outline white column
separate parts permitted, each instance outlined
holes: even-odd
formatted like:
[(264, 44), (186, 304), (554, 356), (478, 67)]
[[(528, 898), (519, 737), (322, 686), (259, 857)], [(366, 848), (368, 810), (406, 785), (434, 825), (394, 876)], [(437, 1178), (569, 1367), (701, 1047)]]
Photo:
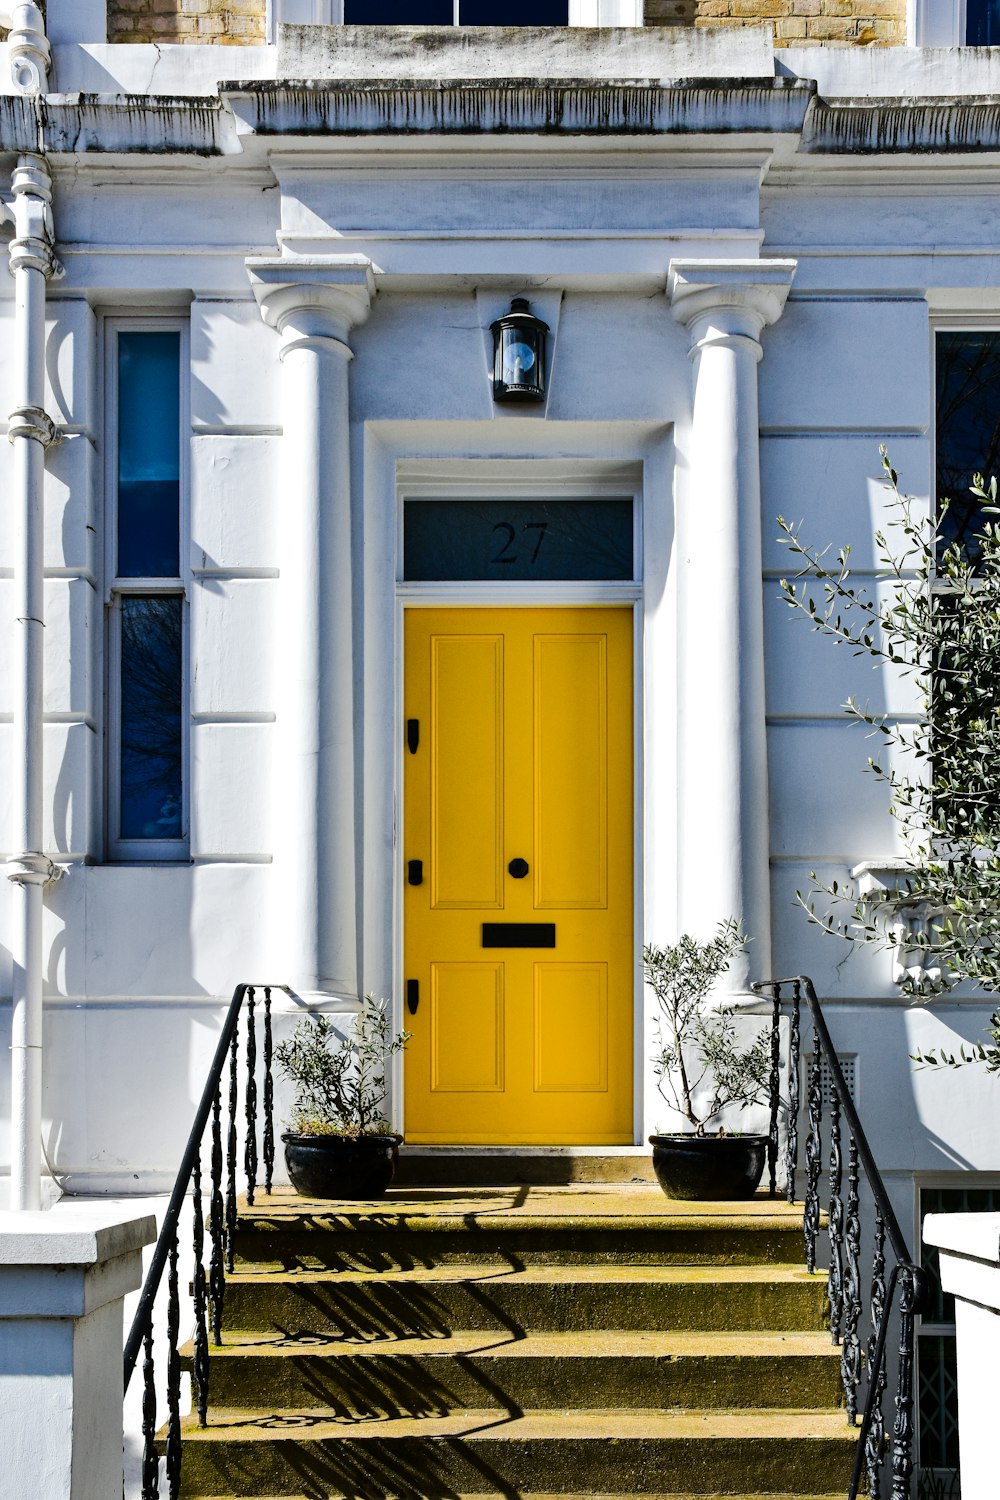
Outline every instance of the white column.
[(274, 823), (275, 922), (274, 979), (289, 983), (299, 994), (358, 999), (357, 827), (359, 801), (356, 782), (351, 485), (349, 446), (349, 334), (368, 314), (375, 285), (369, 262), (347, 257), (343, 262), (250, 260), (246, 266), (265, 321), (280, 333), (283, 389), (282, 470), (275, 502), (279, 531), (280, 598), (276, 664), (277, 702)]
[(12, 914), (13, 975), (11, 1116), (12, 1120), (11, 1208), (34, 1211), (41, 1207), (42, 978), (42, 888), (56, 873), (43, 849), (43, 652), (44, 630), (43, 501), (45, 451), (56, 435), (54, 425), (43, 409), (46, 280), (53, 272), (50, 217), (51, 183), (43, 158), (31, 155), (20, 158), (13, 177), (14, 238), (10, 246), (10, 268), (15, 280), (14, 358), (17, 371), (17, 403), (9, 415), (8, 436), (14, 450), (13, 504), (17, 515), (13, 632), (13, 850), (5, 872), (13, 887)]
[(0, 1214), (0, 1430), (3, 1434), (0, 1494), (32, 1496), (32, 1500), (93, 1500), (121, 1496), (123, 1483), (123, 1411), (122, 1392), (123, 1298), (141, 1283), (142, 1248), (157, 1237), (154, 1217), (122, 1206), (65, 1199), (47, 1213)]
[(995, 1443), (997, 1364), (1000, 1351), (1000, 1213), (959, 1213), (927, 1215), (923, 1227), (923, 1243), (938, 1247), (942, 1288), (955, 1296), (959, 1441), (962, 1500), (994, 1500), (997, 1492), (997, 1464)]
[(794, 261), (672, 261), (669, 268), (668, 291), (674, 315), (689, 331), (694, 382), (692, 423), (688, 443), (677, 438), (682, 479), (678, 486), (677, 551), (680, 564), (680, 698), (679, 713), (680, 913), (682, 929), (706, 938), (721, 918), (738, 917), (752, 941), (744, 957), (732, 966), (725, 988), (744, 993), (753, 977), (770, 977), (769, 836), (764, 674), (757, 366), (762, 328), (780, 317), (795, 269)]

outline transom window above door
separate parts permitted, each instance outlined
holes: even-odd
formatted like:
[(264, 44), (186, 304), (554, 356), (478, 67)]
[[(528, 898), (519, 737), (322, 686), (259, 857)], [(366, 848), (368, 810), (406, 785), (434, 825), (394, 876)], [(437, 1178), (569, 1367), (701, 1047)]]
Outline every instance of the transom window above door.
[(412, 498), (403, 503), (403, 580), (409, 582), (445, 582), (481, 580), (508, 582), (591, 580), (600, 581), (634, 579), (634, 512), (632, 498), (552, 499), (547, 497), (514, 499), (498, 496), (472, 499)]

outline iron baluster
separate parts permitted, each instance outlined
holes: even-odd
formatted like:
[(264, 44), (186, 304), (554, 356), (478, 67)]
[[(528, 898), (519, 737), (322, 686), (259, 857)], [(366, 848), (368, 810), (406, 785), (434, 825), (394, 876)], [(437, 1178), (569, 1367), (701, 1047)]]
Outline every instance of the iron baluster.
[(789, 1203), (795, 1202), (796, 1181), (798, 1162), (798, 1124), (800, 1100), (799, 1075), (801, 1046), (800, 1027), (801, 994), (799, 984), (797, 980), (793, 987), (793, 997), (789, 1033), (789, 1051), (788, 1074), (789, 1102), (786, 1144), (786, 1198)]
[(814, 1050), (810, 1058), (807, 1090), (808, 1112), (808, 1132), (806, 1144), (806, 1187), (803, 1221), (807, 1268), (811, 1274), (816, 1270), (816, 1248), (820, 1219), (819, 1182), (821, 1171), (821, 1101), (819, 1046), (818, 1034), (814, 1031)]
[(270, 985), (264, 987), (264, 1070), (263, 1093), (264, 1122), (263, 1137), (263, 1151), (265, 1178), (265, 1193), (270, 1196), (272, 1188), (274, 1153), (273, 1100), (271, 990)]
[(221, 1346), (221, 1337), (224, 1294), (224, 1207), (222, 1193), (221, 1093), (221, 1089), (217, 1088), (212, 1106), (211, 1189), (209, 1224), (211, 1243), (211, 1255), (209, 1279), (209, 1289), (213, 1342)]
[[(793, 1140), (799, 1103), (796, 1086), (800, 1045), (799, 999), (804, 999), (812, 1022), (813, 1044), (806, 1083), (808, 1130), (805, 1149), (806, 1185), (803, 1226), (809, 1270), (815, 1269), (817, 1237), (820, 1225), (819, 1180), (823, 1168), (821, 1064), (828, 1071), (831, 1100), (831, 1301), (840, 1301), (831, 1314), (834, 1331), (843, 1334), (841, 1365), (851, 1422), (857, 1420), (861, 1369), (860, 1174), (864, 1171), (874, 1204), (875, 1240), (870, 1298), (870, 1328), (866, 1349), (867, 1386), (847, 1500), (857, 1500), (866, 1476), (872, 1500), (882, 1500), (891, 1486), (891, 1500), (908, 1500), (914, 1465), (914, 1320), (926, 1302), (926, 1278), (913, 1260), (866, 1137), (812, 982), (805, 975), (780, 982), (794, 987), (789, 1034), (789, 1183), (795, 1182), (797, 1141)], [(898, 1283), (900, 1322), (899, 1361), (895, 1382), (889, 1378), (887, 1343)], [(887, 1446), (883, 1399), (890, 1392), (896, 1406), (891, 1441)], [(848, 1132), (846, 1207), (842, 1196), (841, 1127)], [(753, 988), (773, 995), (777, 980)], [(892, 1484), (883, 1474), (888, 1462)], [(892, 1248), (887, 1277), (887, 1248)]]
[[(158, 1295), (167, 1281), (167, 1398), (170, 1410), (167, 1428), (167, 1475), (172, 1499), (179, 1494), (182, 1447), (179, 1441), (179, 1292), (178, 1287), (179, 1225), (189, 1191), (193, 1194), (194, 1393), (200, 1425), (206, 1426), (209, 1396), (209, 1329), (216, 1344), (221, 1343), (227, 1243), (227, 1209), (232, 1211), (228, 1223), (228, 1244), (233, 1254), (236, 1156), (236, 1110), (239, 1020), (249, 985), (237, 984), (227, 1010), (127, 1338), (123, 1358), (123, 1387), (126, 1392), (141, 1363), (143, 1372), (142, 1420), (144, 1439), (142, 1459), (142, 1500), (159, 1500), (159, 1463), (156, 1451), (156, 1402), (153, 1359), (153, 1320)], [(273, 1095), (271, 1079), (270, 988), (265, 986), (266, 1016), (265, 1075), (265, 1158), (269, 1192), (273, 1159)], [(223, 1192), (222, 1083), (227, 1058), (231, 1059), (230, 1090), (228, 1203)], [(204, 1192), (202, 1155), (207, 1134), (210, 1130), (210, 1191)], [(251, 1019), (247, 1058), (252, 1071), (255, 1058), (255, 1028)], [(211, 1248), (206, 1268), (205, 1209), (206, 1195), (209, 1207), (207, 1222)]]
[(146, 1328), (143, 1338), (144, 1359), (143, 1364), (142, 1430), (143, 1436), (142, 1481), (142, 1500), (159, 1500), (159, 1459), (155, 1443), (156, 1421), (156, 1399), (154, 1378), (153, 1340), (151, 1323)]
[(238, 1099), (238, 1028), (233, 1031), (230, 1054), (227, 1149), (227, 1177), (225, 1225), (226, 1271), (231, 1274), (234, 1269), (234, 1256), (237, 1215), (237, 1121)]
[(884, 1350), (879, 1350), (881, 1330), (886, 1308), (885, 1267), (885, 1223), (877, 1204), (875, 1210), (875, 1242), (871, 1288), (871, 1327), (867, 1345), (867, 1360), (868, 1396), (866, 1404), (871, 1412), (871, 1426), (866, 1447), (866, 1458), (869, 1480), (869, 1493), (873, 1500), (881, 1500), (882, 1482), (882, 1467), (885, 1454), (885, 1430), (882, 1406), (887, 1377)]
[(856, 1138), (851, 1134), (849, 1140), (848, 1163), (848, 1190), (845, 1225), (845, 1254), (843, 1266), (843, 1338), (841, 1358), (841, 1368), (850, 1424), (855, 1425), (857, 1417), (857, 1395), (861, 1377), (861, 1351), (858, 1330), (861, 1312), (860, 1261), (859, 1162)]
[(770, 1046), (770, 1066), (769, 1089), (770, 1113), (767, 1155), (769, 1190), (770, 1197), (776, 1196), (776, 1177), (779, 1140), (778, 1123), (780, 1100), (780, 1042), (781, 986), (775, 984), (773, 993)]
[(892, 1500), (909, 1500), (911, 1478), (913, 1470), (913, 1392), (914, 1370), (914, 1325), (917, 1302), (917, 1290), (912, 1267), (905, 1266), (900, 1268), (899, 1322), (900, 1326), (899, 1361), (891, 1450)]
[(180, 1490), (181, 1456), (179, 1321), (178, 1246), (176, 1233), (171, 1244), (168, 1266), (167, 1338), (167, 1396), (168, 1418), (165, 1457), (165, 1468), (169, 1500), (178, 1500)]
[(195, 1324), (193, 1340), (194, 1349), (193, 1370), (194, 1392), (200, 1427), (206, 1427), (209, 1390), (209, 1360), (207, 1318), (207, 1287), (204, 1264), (204, 1235), (201, 1160), (196, 1157), (193, 1166), (193, 1202), (194, 1224), (193, 1242), (194, 1252), (193, 1293)]
[(834, 1343), (839, 1342), (842, 1330), (843, 1312), (843, 1257), (844, 1215), (842, 1195), (841, 1110), (839, 1099), (834, 1089), (830, 1101), (830, 1184), (829, 1229), (830, 1264), (828, 1286), (831, 1335)]
[(244, 1164), (247, 1181), (247, 1203), (252, 1206), (254, 1202), (258, 1164), (257, 1139), (256, 1028), (255, 1005), (255, 990), (251, 985), (247, 992), (248, 1011), (247, 1016), (245, 1109), (246, 1117), (246, 1132)]

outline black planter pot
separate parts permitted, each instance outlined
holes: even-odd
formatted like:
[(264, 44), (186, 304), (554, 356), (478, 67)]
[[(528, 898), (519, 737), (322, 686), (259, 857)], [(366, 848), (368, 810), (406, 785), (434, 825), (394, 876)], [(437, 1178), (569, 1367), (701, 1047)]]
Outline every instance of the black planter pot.
[(768, 1137), (764, 1135), (701, 1136), (680, 1133), (651, 1135), (649, 1139), (653, 1146), (653, 1165), (659, 1184), (668, 1197), (689, 1200), (726, 1200), (751, 1198), (756, 1191), (761, 1179), (766, 1161)]
[(337, 1199), (367, 1199), (379, 1197), (387, 1190), (393, 1178), (402, 1137), (394, 1134), (362, 1137), (353, 1139), (337, 1136), (314, 1136), (286, 1132), (281, 1135), (285, 1146), (285, 1158), (290, 1180), (297, 1193), (306, 1198)]

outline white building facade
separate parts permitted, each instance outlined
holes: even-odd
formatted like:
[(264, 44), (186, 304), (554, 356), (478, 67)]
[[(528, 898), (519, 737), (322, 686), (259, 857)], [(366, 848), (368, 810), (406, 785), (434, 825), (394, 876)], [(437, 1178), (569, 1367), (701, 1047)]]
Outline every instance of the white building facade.
[[(393, 1123), (418, 1143), (629, 1147), (667, 1120), (650, 1068), (654, 1020), (641, 985), (641, 947), (739, 915), (752, 939), (736, 995), (754, 979), (808, 972), (824, 1002), (876, 1154), (914, 1238), (922, 1193), (1000, 1186), (994, 1085), (972, 1071), (955, 1080), (913, 1072), (910, 1052), (979, 1036), (992, 1008), (974, 996), (914, 1008), (899, 992), (889, 955), (840, 946), (806, 923), (794, 893), (902, 853), (878, 783), (863, 774), (870, 747), (839, 709), (849, 693), (903, 718), (919, 711), (913, 693), (818, 640), (781, 603), (780, 513), (818, 544), (850, 542), (859, 574), (875, 574), (874, 532), (886, 514), (878, 447), (885, 442), (906, 489), (933, 494), (937, 346), (942, 335), (999, 336), (1000, 61), (988, 52), (773, 50), (768, 31), (546, 30), (502, 35), (281, 24), (271, 44), (239, 48), (114, 46), (93, 40), (87, 9), (50, 4), (53, 59), (45, 98), (0, 97), (6, 181), (27, 154), (51, 177), (56, 273), (47, 277), (43, 405), (58, 441), (44, 443), (44, 810), (43, 985), (43, 1151), (68, 1192), (158, 1192), (169, 1185), (229, 995), (240, 980), (284, 984), (279, 1025), (307, 1005), (349, 1015), (365, 992), (388, 996), (415, 1037), (392, 1084)], [(493, 400), (491, 326), (518, 296), (548, 325), (545, 401), (510, 405)], [(580, 937), (529, 995), (518, 1031), (481, 923), (530, 920)], [(20, 859), (14, 660), (2, 666), (0, 803), (9, 854)], [(4, 451), (0, 588), (8, 621), (19, 621), (16, 442)], [(431, 908), (469, 918), (435, 975), (409, 942)], [(4, 883), (0, 1031), (9, 1032), (21, 862)], [(5, 282), (0, 377), (6, 412), (21, 401), (13, 279)], [(0, 1078), (0, 1161), (11, 1110)], [(515, 666), (526, 622), (532, 665)], [(531, 900), (510, 863), (529, 863)]]

